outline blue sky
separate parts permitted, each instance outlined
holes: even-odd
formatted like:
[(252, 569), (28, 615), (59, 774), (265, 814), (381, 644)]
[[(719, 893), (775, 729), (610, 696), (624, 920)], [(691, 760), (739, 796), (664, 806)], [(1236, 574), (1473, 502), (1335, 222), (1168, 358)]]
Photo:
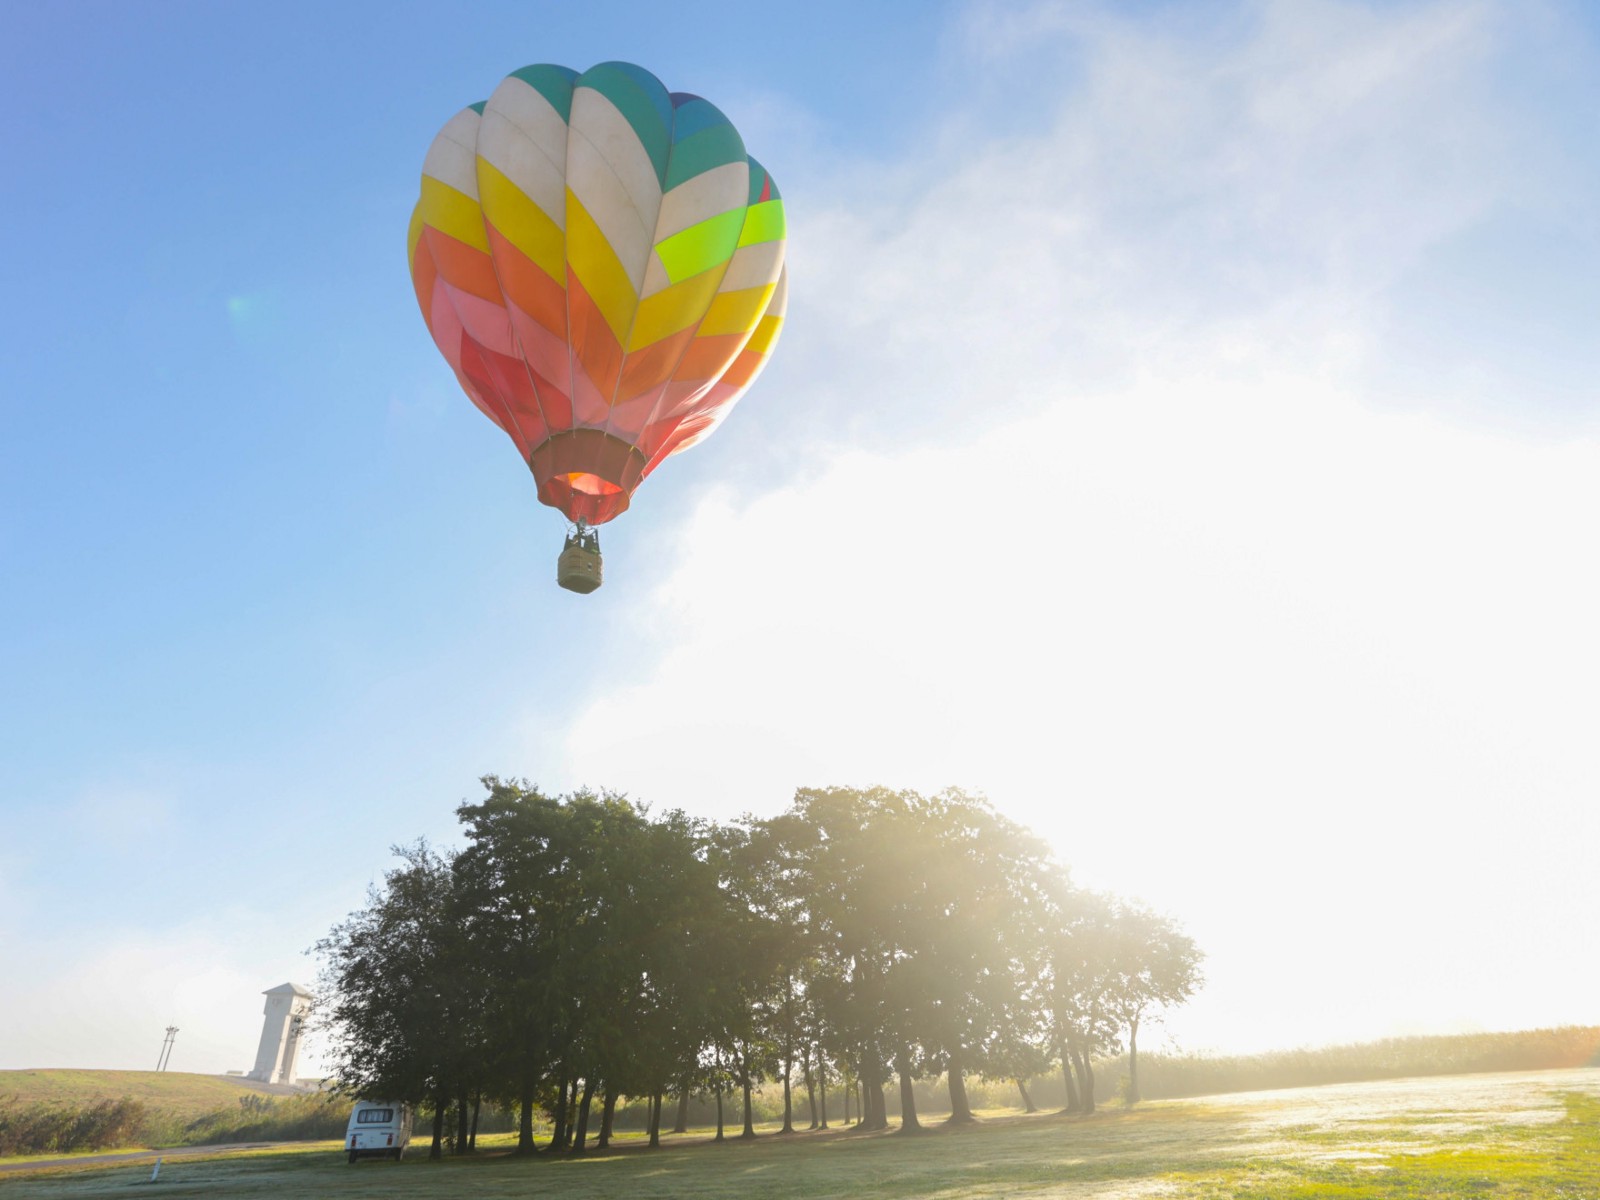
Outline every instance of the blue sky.
[[(9, 964), (0, 1066), (145, 1066), (169, 1022), (182, 1027), (175, 1068), (248, 1067), (263, 988), (314, 972), (301, 952), (359, 899), (396, 841), (453, 836), (453, 808), (487, 771), (566, 788), (586, 781), (717, 816), (777, 809), (795, 785), (840, 782), (974, 786), (1052, 838), (1085, 881), (1144, 896), (1189, 922), (1213, 957), (1209, 993), (1172, 1032), (1183, 1046), (1289, 1044), (1417, 1030), (1594, 1020), (1595, 973), (1561, 938), (1600, 898), (1574, 848), (1593, 840), (1597, 576), (1587, 552), (1599, 499), (1600, 53), (1593, 11), (1578, 4), (1103, 4), (810, 4), (757, 21), (747, 6), (562, 5), (42, 6), (12, 15), (0, 57), (0, 208), (13, 232), (0, 327), (0, 954)], [(439, 124), (527, 61), (630, 59), (722, 106), (780, 182), (790, 209), (793, 308), (772, 368), (717, 436), (656, 474), (606, 536), (607, 585), (586, 599), (553, 587), (560, 530), (506, 440), (461, 397), (416, 313), (402, 251), (421, 158)], [(1513, 978), (1563, 963), (1541, 995), (1468, 989), (1463, 960), (1487, 953)], [(1343, 954), (1343, 974), (1391, 981), (1354, 998), (1319, 973)], [(1359, 905), (1329, 903), (1354, 862), (1374, 880)], [(1005, 585), (981, 568), (997, 534), (1018, 549)]]
[[(265, 12), (209, 5), (138, 10), (108, 4), (26, 14), (8, 53), (8, 209), (20, 239), (7, 311), (5, 520), (7, 660), (28, 686), (7, 700), (6, 795), (41, 817), (108, 779), (127, 787), (210, 791), (224, 777), (234, 800), (178, 801), (184, 825), (200, 818), (225, 842), (271, 799), (316, 780), (318, 794), (371, 791), (283, 844), (341, 840), (353, 815), (416, 771), (393, 760), (420, 736), (465, 737), (505, 688), (545, 689), (552, 706), (578, 701), (611, 659), (605, 626), (629, 602), (626, 563), (654, 519), (692, 496), (695, 480), (661, 478), (654, 508), (609, 536), (615, 586), (582, 606), (545, 587), (560, 529), (493, 430), (469, 419), (421, 328), (405, 275), (403, 236), (423, 148), (443, 119), (529, 56), (571, 62), (642, 57), (678, 86), (751, 99), (792, 97), (858, 151), (891, 134), (938, 39), (938, 25), (820, 8), (792, 20), (780, 45), (753, 28), (740, 5), (704, 9), (700, 20), (653, 6), (482, 5), (467, 18), (441, 7), (346, 6)], [(838, 44), (881, 44), (887, 36), (913, 50), (901, 68), (838, 60)], [(150, 891), (155, 914), (186, 903), (183, 891)]]

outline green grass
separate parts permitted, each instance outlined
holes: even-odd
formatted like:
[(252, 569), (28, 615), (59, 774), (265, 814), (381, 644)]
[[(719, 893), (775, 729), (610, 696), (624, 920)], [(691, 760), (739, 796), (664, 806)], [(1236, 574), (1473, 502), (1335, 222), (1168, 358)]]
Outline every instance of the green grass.
[[(415, 1142), (407, 1162), (346, 1165), (335, 1143), (241, 1156), (169, 1160), (149, 1195), (268, 1197), (551, 1197), (650, 1197), (654, 1200), (824, 1200), (830, 1196), (975, 1200), (980, 1197), (1128, 1197), (1152, 1195), (1257, 1200), (1363, 1197), (1385, 1200), (1448, 1197), (1590, 1200), (1600, 1196), (1600, 1071), (1586, 1070), (1343, 1086), (1258, 1095), (1231, 1102), (1169, 1101), (1071, 1119), (990, 1112), (978, 1125), (913, 1137), (829, 1132), (709, 1144), (702, 1130), (651, 1152), (630, 1136), (616, 1152), (579, 1159), (541, 1156), (523, 1161), (508, 1155), (509, 1135), (496, 1135), (475, 1158), (426, 1162), (426, 1143)], [(148, 1179), (149, 1163), (96, 1168), (81, 1166), (0, 1180), (0, 1198), (106, 1196)]]
[[(1190, 1194), (1199, 1197), (1228, 1197), (1240, 1200), (1339, 1200), (1344, 1197), (1451, 1197), (1584, 1198), (1600, 1195), (1600, 1097), (1587, 1092), (1569, 1092), (1559, 1097), (1565, 1109), (1558, 1119), (1546, 1124), (1511, 1123), (1488, 1129), (1478, 1128), (1462, 1140), (1437, 1133), (1437, 1121), (1416, 1121), (1435, 1127), (1432, 1136), (1417, 1137), (1403, 1124), (1377, 1125), (1339, 1146), (1356, 1157), (1284, 1164), (1248, 1164), (1215, 1180), (1204, 1174), (1189, 1174)], [(1418, 1141), (1438, 1141), (1441, 1137), (1454, 1142), (1425, 1149), (1416, 1147)], [(1315, 1144), (1325, 1149), (1331, 1142), (1319, 1137)]]

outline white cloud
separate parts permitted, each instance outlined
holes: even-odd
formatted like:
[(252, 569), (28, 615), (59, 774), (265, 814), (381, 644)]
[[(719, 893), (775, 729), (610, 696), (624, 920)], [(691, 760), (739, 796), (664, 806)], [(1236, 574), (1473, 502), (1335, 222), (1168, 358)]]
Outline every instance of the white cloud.
[(1271, 344), (1283, 357), (1330, 370), (1374, 369), (1373, 388), (1393, 388), (1382, 357), (1387, 294), (1431, 249), (1510, 206), (1541, 198), (1559, 165), (1533, 117), (1504, 82), (1509, 57), (1558, 42), (1523, 6), (1416, 4), (1380, 11), (1359, 4), (1295, 3), (1200, 9), (1208, 19), (1128, 18), (1094, 5), (975, 6), (961, 42), (973, 52), (953, 66), (945, 120), (897, 161), (823, 163), (791, 183), (793, 308), (779, 367), (752, 402), (789, 441), (889, 445), (989, 427), (1038, 402), (1040, 374), (1079, 389), (1128, 380), (1129, 367), (1160, 362), (1176, 373), (1222, 350), (1246, 357)]
[[(1461, 423), (1446, 389), (1401, 412), (1383, 407), (1388, 292), (1429, 249), (1540, 187), (1517, 114), (1495, 91), (1512, 11), (1498, 5), (1262, 5), (1205, 34), (1046, 4), (986, 43), (988, 72), (1051, 50), (1090, 65), (1039, 128), (876, 169), (877, 188), (839, 187), (847, 205), (798, 207), (793, 234), (797, 301), (781, 368), (751, 404), (818, 413), (808, 434), (866, 446), (831, 454), (806, 477), (762, 496), (732, 490), (699, 509), (641, 633), (667, 649), (573, 721), (565, 775), (717, 815), (778, 808), (797, 784), (969, 785), (1049, 836), (1089, 882), (1143, 895), (1186, 919), (1212, 954), (1208, 995), (1174, 1027), (1190, 1044), (1277, 1045), (1415, 1029), (1587, 1020), (1600, 971), (1570, 949), (1574, 918), (1600, 901), (1580, 849), (1596, 832), (1600, 571), (1588, 549), (1600, 500), (1600, 450), (1592, 440), (1538, 441)], [(942, 136), (947, 151), (973, 130), (958, 116)]]
[[(1597, 765), (1600, 569), (1582, 549), (1600, 502), (1600, 450), (1505, 441), (1419, 417), (1375, 414), (1305, 377), (1157, 380), (1084, 406), (1068, 403), (960, 449), (844, 458), (825, 478), (734, 507), (708, 505), (685, 537), (686, 557), (659, 599), (673, 647), (639, 685), (616, 689), (582, 715), (570, 738), (570, 775), (703, 812), (772, 811), (801, 783), (963, 784), (987, 790), (1006, 811), (1047, 834), (1090, 882), (1145, 895), (1189, 919), (1212, 952), (1218, 1040), (1263, 1032), (1256, 1001), (1274, 978), (1311, 996), (1271, 1030), (1282, 1040), (1379, 1033), (1437, 1012), (1492, 1025), (1581, 1019), (1600, 970), (1568, 949), (1572, 919), (1600, 900), (1586, 866)], [(996, 479), (1025, 520), (994, 523), (970, 498)]]

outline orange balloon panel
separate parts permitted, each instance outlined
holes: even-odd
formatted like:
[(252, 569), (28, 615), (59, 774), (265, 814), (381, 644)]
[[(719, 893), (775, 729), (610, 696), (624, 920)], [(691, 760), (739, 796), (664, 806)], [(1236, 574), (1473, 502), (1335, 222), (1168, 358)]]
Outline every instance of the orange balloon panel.
[(599, 526), (627, 509), (634, 490), (662, 460), (708, 435), (761, 371), (780, 332), (787, 302), (784, 207), (776, 187), (720, 111), (698, 96), (669, 92), (653, 75), (628, 63), (604, 63), (580, 74), (552, 65), (529, 66), (505, 78), (488, 100), (457, 112), (430, 146), (409, 234), (410, 267), (416, 295), (431, 334), (469, 398), (512, 439), (536, 479), (539, 498), (573, 520)]

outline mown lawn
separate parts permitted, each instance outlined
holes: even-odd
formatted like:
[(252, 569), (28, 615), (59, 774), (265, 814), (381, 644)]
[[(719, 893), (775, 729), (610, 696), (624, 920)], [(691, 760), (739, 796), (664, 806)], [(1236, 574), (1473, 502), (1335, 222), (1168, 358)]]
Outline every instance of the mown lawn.
[[(919, 1136), (804, 1133), (713, 1145), (700, 1134), (674, 1139), (655, 1152), (634, 1143), (605, 1156), (514, 1158), (494, 1147), (473, 1158), (430, 1163), (420, 1153), (402, 1164), (374, 1161), (348, 1166), (334, 1144), (224, 1158), (171, 1160), (141, 1195), (272, 1197), (607, 1197), (716, 1200), (857, 1198), (1098, 1197), (1172, 1196), (1272, 1200), (1323, 1197), (1515, 1197), (1584, 1200), (1600, 1197), (1600, 1071), (1570, 1071), (1303, 1089), (1210, 1101), (1173, 1101), (1077, 1118), (991, 1115), (978, 1125)], [(64, 1170), (0, 1179), (0, 1197), (106, 1196), (149, 1179), (147, 1164)]]

